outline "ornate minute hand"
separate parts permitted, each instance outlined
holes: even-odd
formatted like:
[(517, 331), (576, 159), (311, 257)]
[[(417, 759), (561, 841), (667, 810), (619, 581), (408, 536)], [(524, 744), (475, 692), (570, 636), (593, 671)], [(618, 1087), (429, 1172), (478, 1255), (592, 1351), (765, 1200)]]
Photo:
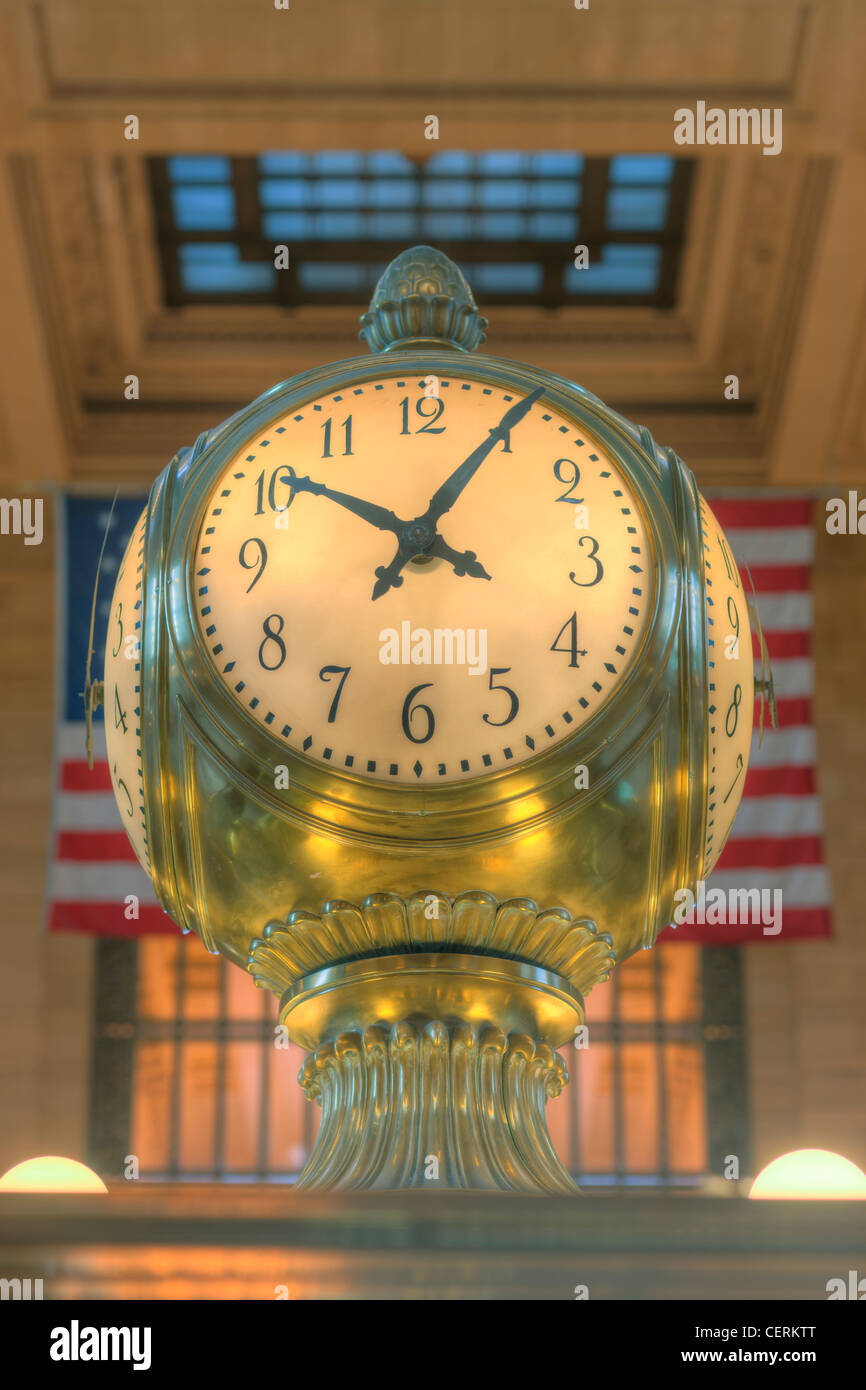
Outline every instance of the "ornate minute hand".
[(432, 497), (425, 513), (404, 526), (399, 534), (398, 550), (390, 564), (376, 568), (377, 579), (371, 596), (375, 600), (392, 588), (400, 587), (403, 581), (401, 571), (413, 556), (424, 553), (447, 559), (459, 576), (469, 574), (475, 577), (490, 578), (472, 551), (459, 553), (452, 550), (438, 534), (437, 522), (452, 506), (496, 443), (506, 440), (511, 429), (520, 422), (543, 393), (544, 388), (537, 388), (528, 396), (508, 409), (498, 424), (490, 429), (488, 437), (450, 476)]
[(497, 442), (506, 440), (511, 429), (520, 422), (543, 393), (544, 387), (539, 387), (507, 410), (498, 424), (490, 429), (488, 437), (449, 477), (432, 497), (428, 509), (423, 518), (424, 522), (435, 524), (453, 505)]

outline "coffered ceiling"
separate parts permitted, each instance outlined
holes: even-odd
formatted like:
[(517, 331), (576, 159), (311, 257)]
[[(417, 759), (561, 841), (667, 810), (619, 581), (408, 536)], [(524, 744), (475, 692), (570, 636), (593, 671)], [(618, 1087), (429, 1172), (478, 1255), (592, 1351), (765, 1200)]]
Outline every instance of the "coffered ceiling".
[[(676, 308), (493, 308), (486, 351), (536, 362), (582, 383), (683, 454), (704, 485), (855, 486), (866, 474), (866, 280), (861, 244), (866, 215), (866, 109), (862, 84), (866, 7), (846, 0), (657, 0), (594, 0), (581, 12), (561, 0), (440, 0), (435, 8), (389, 0), (291, 0), (290, 8), (215, 0), (48, 3), (22, 0), (5, 6), (0, 238), (6, 285), (0, 392), (0, 484), (24, 486), (48, 481), (146, 486), (176, 450), (277, 381), (327, 360), (358, 354), (357, 310), (337, 307), (163, 306), (146, 156), (207, 151), (250, 154), (269, 149), (390, 148), (426, 155), (425, 116), (439, 116), (439, 149), (576, 149), (589, 156), (653, 150), (696, 157), (697, 165)], [(783, 152), (771, 158), (751, 146), (678, 148), (673, 141), (674, 111), (697, 103), (783, 110)], [(122, 383), (130, 373), (140, 379), (140, 399), (126, 401)], [(124, 139), (126, 116), (138, 116), (140, 139)], [(725, 378), (739, 378), (739, 400), (725, 399)]]

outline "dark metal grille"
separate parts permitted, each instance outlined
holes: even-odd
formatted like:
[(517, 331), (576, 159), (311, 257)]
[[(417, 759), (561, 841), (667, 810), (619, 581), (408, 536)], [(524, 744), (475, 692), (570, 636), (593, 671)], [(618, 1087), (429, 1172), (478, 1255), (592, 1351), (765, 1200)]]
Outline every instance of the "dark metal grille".
[[(205, 954), (196, 938), (156, 937), (139, 942), (100, 941), (97, 955), (90, 1161), (105, 1176), (120, 1176), (129, 1155), (136, 1155), (143, 1179), (292, 1181), (312, 1150), (319, 1110), (305, 1100), (296, 1083), (302, 1050), (275, 1048), (276, 1001), (224, 960)], [(735, 948), (707, 949), (680, 944), (637, 955), (589, 997), (587, 1049), (562, 1050), (572, 1081), (549, 1107), (551, 1134), (564, 1161), (583, 1186), (692, 1186), (708, 1173), (721, 1174), (727, 1155), (738, 1155), (742, 1172), (749, 1172), (749, 1162), (740, 952)]]
[[(589, 1049), (563, 1052), (572, 1080), (560, 1100), (549, 1108), (552, 1135), (565, 1164), (583, 1186), (695, 1186), (709, 1174), (722, 1176), (728, 1155), (737, 1155), (742, 1173), (748, 1172), (750, 1161), (740, 952), (736, 949), (674, 945), (639, 954), (615, 971), (609, 983), (594, 991), (587, 1002)], [(669, 972), (673, 964), (688, 966), (678, 981)]]
[[(286, 151), (239, 158), (187, 155), (149, 159), (166, 304), (173, 306), (196, 303), (365, 304), (386, 264), (409, 245), (425, 241), (442, 249), (465, 270), (481, 304), (535, 304), (553, 308), (571, 303), (670, 306), (674, 303), (693, 162), (664, 155), (620, 155), (591, 159), (561, 150), (543, 153), (444, 151), (420, 161), (395, 151), (302, 153)], [(576, 269), (576, 248), (586, 247), (589, 266)], [(278, 247), (286, 248), (288, 267), (274, 265)]]

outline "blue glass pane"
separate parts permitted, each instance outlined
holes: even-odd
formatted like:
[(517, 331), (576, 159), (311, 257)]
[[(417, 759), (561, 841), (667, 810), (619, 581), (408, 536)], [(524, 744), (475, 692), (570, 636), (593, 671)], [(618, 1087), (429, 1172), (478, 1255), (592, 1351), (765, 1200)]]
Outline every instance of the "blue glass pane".
[(462, 212), (430, 212), (425, 215), (423, 223), (424, 229), (424, 235), (433, 239), (452, 240), (469, 240), (472, 234), (472, 215)]
[(611, 159), (609, 169), (609, 180), (613, 183), (668, 183), (673, 175), (674, 160), (670, 155), (619, 155)]
[(528, 156), (520, 152), (500, 151), (494, 151), (478, 155), (478, 172), (482, 174), (515, 175), (525, 173), (528, 167)]
[(476, 222), (477, 234), (486, 239), (517, 239), (525, 237), (525, 218), (523, 214), (512, 212), (485, 213), (477, 217)]
[(584, 160), (582, 155), (566, 152), (552, 151), (537, 153), (531, 156), (531, 171), (537, 175), (578, 175), (583, 172)]
[(364, 291), (372, 288), (384, 270), (384, 266), (374, 267), (344, 262), (308, 262), (301, 265), (297, 271), (301, 289), (313, 292), (340, 291)]
[(433, 174), (464, 175), (468, 174), (472, 171), (474, 157), (466, 152), (460, 151), (444, 151), (433, 155), (428, 158), (425, 167), (428, 172)]
[(277, 273), (272, 263), (241, 261), (239, 248), (233, 244), (217, 244), (189, 244), (179, 246), (179, 257), (182, 285), (190, 293), (266, 293), (273, 290)]
[(415, 206), (418, 199), (418, 183), (413, 179), (374, 179), (367, 185), (367, 198), (370, 206), (381, 208), (402, 208)]
[(262, 214), (262, 230), (264, 236), (275, 241), (309, 240), (313, 233), (313, 216), (305, 211), (275, 211)]
[(362, 172), (364, 156), (360, 153), (353, 151), (327, 151), (314, 154), (311, 158), (312, 170), (317, 173), (328, 175), (354, 174)]
[(172, 188), (172, 202), (175, 226), (180, 230), (229, 230), (235, 226), (235, 206), (233, 190), (229, 187), (201, 185), (180, 185)]
[(478, 184), (478, 196), (481, 206), (489, 208), (521, 208), (526, 206), (528, 190), (527, 183), (520, 180), (504, 179), (493, 181), (483, 181)]
[(168, 158), (167, 165), (170, 181), (180, 183), (207, 182), (229, 182), (231, 175), (230, 159), (222, 156), (206, 156), (177, 156)]
[(592, 264), (586, 269), (578, 270), (572, 264), (567, 267), (564, 276), (564, 288), (567, 294), (650, 294), (657, 288), (662, 253), (660, 247), (649, 245), (608, 245), (603, 248), (601, 260)]
[(367, 170), (372, 174), (411, 174), (413, 170), (413, 165), (411, 160), (400, 152), (394, 151), (376, 151), (367, 155)]
[(539, 212), (531, 215), (528, 220), (528, 233), (531, 239), (538, 240), (564, 240), (571, 241), (578, 236), (579, 228), (579, 220), (575, 215), (561, 212)]
[(365, 233), (365, 219), (363, 213), (352, 211), (329, 212), (318, 213), (315, 218), (315, 235), (324, 239), (356, 240), (362, 238)]
[(258, 163), (260, 174), (276, 176), (296, 175), (306, 173), (309, 165), (309, 156), (299, 152), (274, 152), (265, 153), (259, 156)]
[(313, 193), (313, 201), (316, 206), (331, 207), (356, 208), (364, 205), (364, 184), (358, 179), (327, 179), (318, 180), (312, 185)]
[(633, 230), (656, 231), (664, 228), (670, 191), (667, 187), (655, 188), (645, 188), (622, 186), (610, 189), (607, 196), (606, 215), (606, 226), (612, 230)]
[(548, 208), (555, 209), (574, 208), (579, 204), (582, 188), (578, 181), (565, 180), (557, 181), (540, 179), (529, 183), (529, 205), (534, 208)]
[(463, 208), (471, 205), (473, 198), (473, 189), (471, 184), (464, 180), (449, 178), (440, 178), (426, 183), (424, 187), (424, 201), (426, 206), (441, 208)]
[(521, 263), (485, 263), (461, 267), (473, 288), (478, 294), (491, 293), (532, 293), (540, 290), (542, 282), (542, 267), (536, 263), (519, 262)]
[(300, 178), (263, 178), (259, 184), (259, 197), (262, 208), (283, 207), (300, 207), (309, 206), (311, 181)]
[(418, 220), (416, 214), (409, 212), (372, 212), (367, 215), (368, 234), (372, 237), (379, 239), (417, 238), (420, 234)]

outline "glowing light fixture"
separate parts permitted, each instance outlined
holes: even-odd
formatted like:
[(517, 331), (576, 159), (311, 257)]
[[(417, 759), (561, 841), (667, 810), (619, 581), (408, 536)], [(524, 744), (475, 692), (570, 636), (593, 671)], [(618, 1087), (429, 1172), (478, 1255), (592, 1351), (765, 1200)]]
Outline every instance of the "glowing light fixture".
[(834, 1200), (866, 1199), (866, 1174), (855, 1164), (841, 1155), (824, 1149), (802, 1149), (789, 1152), (773, 1160), (763, 1168), (756, 1178), (749, 1194), (750, 1198), (763, 1199), (813, 1200), (817, 1199)]
[(25, 1160), (9, 1169), (0, 1179), (0, 1192), (107, 1193), (107, 1188), (100, 1177), (81, 1162), (60, 1156), (50, 1155)]

